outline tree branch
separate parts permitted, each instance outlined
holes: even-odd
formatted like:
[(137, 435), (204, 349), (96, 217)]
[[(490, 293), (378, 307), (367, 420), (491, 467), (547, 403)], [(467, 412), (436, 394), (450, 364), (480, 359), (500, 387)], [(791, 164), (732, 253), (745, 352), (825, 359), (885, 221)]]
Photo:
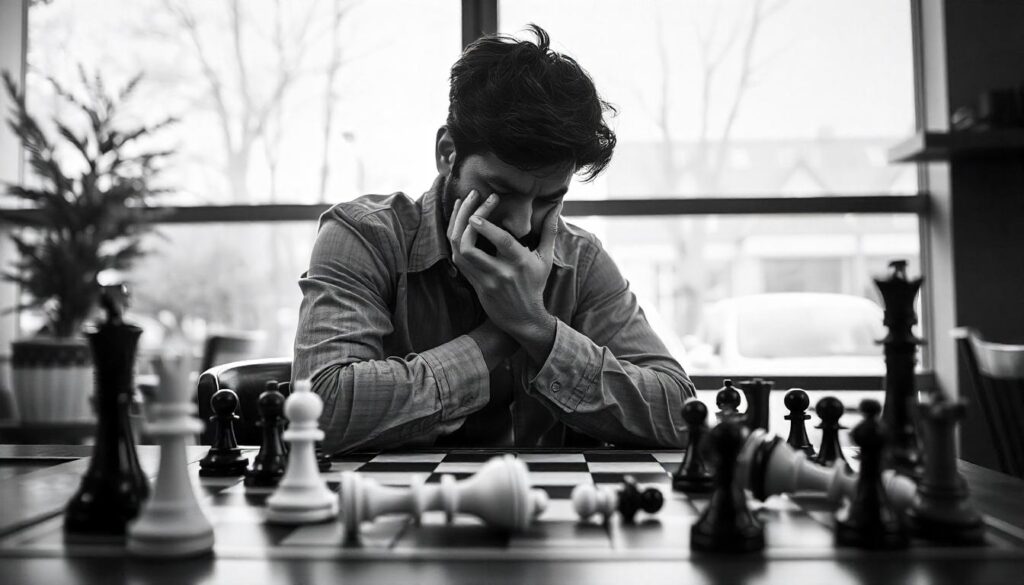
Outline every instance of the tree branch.
[(165, 7), (178, 18), (179, 23), (187, 32), (194, 48), (202, 70), (209, 86), (209, 92), (214, 102), (214, 106), (219, 118), (220, 127), (227, 150), (230, 154), (235, 151), (234, 141), (230, 126), (230, 119), (223, 93), (221, 81), (206, 55), (203, 45), (198, 33), (198, 26), (193, 15), (186, 8), (176, 6), (169, 0), (164, 0)]

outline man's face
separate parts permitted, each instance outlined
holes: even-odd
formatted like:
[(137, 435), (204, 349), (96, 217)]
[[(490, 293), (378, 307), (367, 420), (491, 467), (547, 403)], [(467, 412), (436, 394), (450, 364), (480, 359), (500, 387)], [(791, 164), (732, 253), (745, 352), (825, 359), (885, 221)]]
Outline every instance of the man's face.
[[(523, 245), (532, 250), (538, 245), (544, 219), (549, 211), (557, 206), (563, 199), (573, 175), (571, 166), (559, 165), (526, 171), (504, 162), (491, 153), (471, 154), (461, 160), (447, 176), (444, 189), (445, 212), (449, 219), (456, 199), (465, 199), (471, 190), (476, 189), (481, 202), (494, 192), (499, 196), (499, 203), (488, 219), (511, 234)], [(477, 242), (480, 248), (493, 255), (495, 251), (493, 245), (482, 236)]]

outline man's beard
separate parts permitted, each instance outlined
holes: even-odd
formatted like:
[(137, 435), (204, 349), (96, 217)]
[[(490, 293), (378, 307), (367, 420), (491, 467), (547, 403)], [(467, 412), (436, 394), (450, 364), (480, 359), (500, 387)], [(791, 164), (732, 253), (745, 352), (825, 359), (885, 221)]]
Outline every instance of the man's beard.
[[(445, 215), (449, 223), (453, 220), (452, 213), (455, 202), (458, 198), (458, 174), (454, 168), (445, 179), (442, 191), (442, 203)], [(515, 238), (518, 243), (523, 246), (532, 251), (536, 250), (539, 245), (540, 240), (540, 236), (532, 231), (521, 238)], [(478, 233), (476, 244), (477, 248), (492, 256), (497, 256), (497, 251), (496, 246), (484, 236)]]

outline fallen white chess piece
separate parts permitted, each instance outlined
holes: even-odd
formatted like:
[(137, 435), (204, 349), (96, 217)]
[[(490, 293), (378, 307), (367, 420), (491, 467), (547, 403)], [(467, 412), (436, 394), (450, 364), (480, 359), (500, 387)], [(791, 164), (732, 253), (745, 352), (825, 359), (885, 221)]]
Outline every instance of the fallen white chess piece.
[(450, 475), (443, 475), (439, 484), (418, 483), (408, 487), (382, 486), (374, 480), (351, 470), (342, 473), (339, 497), (341, 516), (347, 535), (356, 537), (363, 521), (371, 521), (379, 515), (394, 513), (409, 514), (418, 522), (425, 511), (443, 509), (450, 524), (457, 513), (475, 515), (492, 527), (513, 532), (522, 532), (547, 508), (548, 494), (540, 489), (531, 489), (527, 467), (522, 461), (509, 454), (489, 460), (474, 476), (458, 482)]
[[(832, 507), (838, 507), (845, 498), (853, 498), (856, 493), (857, 477), (845, 471), (842, 460), (838, 460), (832, 467), (824, 467), (809, 460), (803, 451), (795, 450), (782, 439), (760, 429), (755, 429), (746, 440), (737, 461), (737, 476), (756, 498), (763, 501), (771, 495), (821, 493)], [(912, 507), (918, 488), (913, 480), (888, 470), (882, 476), (883, 487), (892, 505), (900, 511)]]

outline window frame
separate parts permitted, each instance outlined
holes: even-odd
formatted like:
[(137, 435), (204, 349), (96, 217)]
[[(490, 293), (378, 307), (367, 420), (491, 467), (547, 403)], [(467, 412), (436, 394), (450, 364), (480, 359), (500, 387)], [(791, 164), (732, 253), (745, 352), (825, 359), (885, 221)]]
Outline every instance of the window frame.
[[(563, 212), (566, 216), (604, 216), (609, 217), (804, 214), (873, 214), (894, 213), (913, 214), (917, 216), (922, 266), (928, 266), (929, 243), (927, 238), (931, 199), (927, 190), (927, 174), (923, 166), (918, 164), (918, 192), (911, 195), (851, 195), (833, 194), (811, 197), (659, 197), (654, 194), (640, 198), (615, 198), (600, 200), (566, 200)], [(299, 221), (315, 221), (332, 204), (255, 204), (243, 205), (155, 207), (163, 212), (157, 224), (260, 223)], [(770, 375), (777, 388), (802, 387), (833, 391), (852, 390), (884, 390), (884, 376), (832, 376)], [(479, 36), (498, 32), (498, 0), (461, 0), (461, 33), (464, 48)], [(920, 14), (912, 5), (912, 29), (917, 128), (922, 127), (920, 95), (923, 82), (921, 78), (922, 48), (919, 41)], [(919, 390), (929, 390), (936, 386), (929, 343), (922, 348), (923, 370), (916, 375)], [(712, 389), (719, 387), (722, 379), (731, 377), (725, 373), (719, 375), (692, 375), (697, 388)], [(928, 339), (935, 338), (932, 322), (927, 278), (922, 321)], [(27, 218), (41, 213), (33, 209), (20, 209), (13, 213)], [(27, 17), (21, 25), (27, 42)], [(28, 49), (22, 55), (23, 72)], [(10, 228), (0, 223), (0, 233)], [(6, 343), (1, 353), (9, 351)], [(742, 375), (734, 378), (747, 378), (752, 376)]]

